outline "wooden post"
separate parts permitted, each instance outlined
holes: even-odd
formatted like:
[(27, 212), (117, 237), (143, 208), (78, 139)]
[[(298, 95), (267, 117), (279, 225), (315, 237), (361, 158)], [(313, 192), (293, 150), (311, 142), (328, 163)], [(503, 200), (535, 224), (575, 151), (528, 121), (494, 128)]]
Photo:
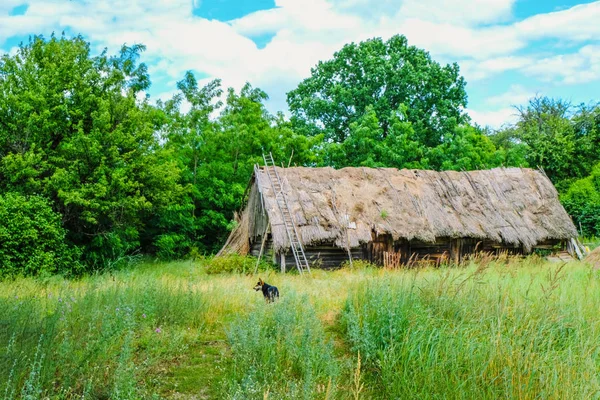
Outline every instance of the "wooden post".
[(460, 239), (451, 239), (450, 250), (450, 255), (455, 264), (458, 265), (461, 261), (462, 244), (462, 240)]
[(262, 241), (260, 249), (255, 268), (254, 272), (254, 276), (257, 272), (257, 270), (261, 259), (268, 234), (270, 226), (269, 222), (268, 224), (267, 222), (267, 226), (264, 232)]
[(286, 260), (285, 253), (283, 252), (280, 253), (281, 267), (281, 272), (284, 273), (286, 272)]

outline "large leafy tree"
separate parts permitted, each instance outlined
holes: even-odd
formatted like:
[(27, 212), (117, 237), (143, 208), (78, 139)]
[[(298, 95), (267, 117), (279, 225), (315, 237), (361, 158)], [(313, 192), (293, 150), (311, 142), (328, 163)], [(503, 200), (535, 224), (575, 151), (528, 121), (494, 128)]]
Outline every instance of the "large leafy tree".
[(578, 171), (582, 174), (586, 175), (590, 173), (597, 162), (600, 161), (600, 104), (593, 104), (589, 105), (582, 105), (577, 108), (575, 113), (570, 120), (574, 127), (576, 144), (575, 155), (576, 161), (578, 165)]
[[(272, 152), (275, 160), (305, 164), (316, 163), (312, 150), (321, 137), (311, 138), (294, 133), (282, 115), (273, 116), (265, 108), (266, 93), (247, 84), (238, 92), (230, 88), (225, 92), (221, 89), (220, 81), (216, 80), (201, 87), (192, 73), (188, 73), (178, 85), (181, 93), (160, 106), (167, 118), (167, 122), (163, 129), (167, 148), (173, 151), (183, 171), (182, 182), (188, 190), (187, 204), (182, 204), (177, 218), (172, 217), (171, 232), (176, 225), (178, 234), (185, 232), (188, 241), (180, 240), (176, 242), (186, 246), (197, 246), (199, 250), (209, 252), (217, 250), (223, 243), (232, 225), (232, 216), (242, 205), (245, 192), (255, 164), (262, 164), (262, 153)], [(184, 99), (190, 106), (189, 111), (183, 112), (181, 106)], [(168, 242), (164, 235), (163, 242)]]
[(296, 89), (288, 93), (288, 103), (296, 129), (306, 134), (323, 132), (329, 142), (342, 143), (352, 132), (352, 123), (358, 123), (369, 107), (377, 118), (382, 138), (386, 138), (392, 129), (394, 114), (401, 106), (405, 107), (406, 120), (412, 124), (416, 140), (429, 147), (434, 147), (441, 143), (445, 134), (452, 131), (460, 124), (467, 122), (463, 110), (467, 101), (464, 79), (460, 76), (458, 64), (442, 66), (433, 60), (427, 52), (414, 46), (409, 46), (404, 36), (396, 35), (386, 41), (378, 38), (344, 46), (331, 60), (320, 62), (312, 70), (311, 76), (300, 83)]
[(159, 115), (141, 95), (151, 85), (146, 66), (137, 62), (143, 46), (123, 47), (117, 56), (109, 56), (106, 51), (97, 56), (91, 56), (89, 44), (80, 37), (70, 38), (53, 36), (48, 40), (36, 36), (13, 55), (4, 55), (0, 61), (0, 190), (40, 195), (49, 199), (55, 212), (60, 214), (70, 243), (84, 248), (84, 256), (89, 265), (105, 266), (140, 247), (147, 247), (153, 240), (146, 234), (148, 217), (160, 212), (178, 197), (180, 190), (177, 183), (179, 170), (161, 150), (155, 133), (160, 123)]
[(600, 236), (600, 164), (597, 164), (592, 170), (591, 174), (587, 177), (574, 181), (565, 192), (561, 194), (561, 201), (569, 213), (573, 218), (577, 226), (581, 228), (584, 234), (594, 236)]
[(543, 167), (550, 179), (557, 183), (572, 176), (580, 176), (582, 172), (575, 161), (575, 132), (574, 127), (570, 120), (570, 105), (564, 101), (551, 99), (546, 97), (537, 97), (530, 100), (527, 106), (519, 107), (520, 118), (516, 125), (516, 135), (528, 148), (525, 158), (528, 164), (533, 167)]

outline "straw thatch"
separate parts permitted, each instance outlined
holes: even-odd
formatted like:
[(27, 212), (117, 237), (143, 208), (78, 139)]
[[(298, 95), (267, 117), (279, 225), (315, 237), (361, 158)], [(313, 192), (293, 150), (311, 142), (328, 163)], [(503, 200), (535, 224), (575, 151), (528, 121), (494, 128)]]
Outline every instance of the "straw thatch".
[(584, 260), (588, 263), (592, 265), (594, 269), (600, 269), (600, 247), (598, 247), (592, 251), (586, 256)]
[[(331, 243), (340, 248), (353, 248), (372, 241), (373, 235), (390, 234), (394, 240), (402, 239), (435, 242), (437, 238), (467, 238), (482, 239), (523, 247), (527, 252), (537, 244), (550, 239), (565, 240), (577, 236), (576, 228), (560, 203), (556, 189), (544, 174), (537, 170), (514, 168), (498, 168), (490, 170), (464, 172), (357, 168), (278, 168), (285, 194), (304, 246)], [(256, 168), (255, 182), (245, 214), (265, 210), (271, 226), (273, 248), (276, 252), (290, 248), (284, 225), (266, 171)], [(254, 218), (243, 218), (237, 231), (231, 234), (239, 240), (248, 240), (257, 229), (252, 226)]]

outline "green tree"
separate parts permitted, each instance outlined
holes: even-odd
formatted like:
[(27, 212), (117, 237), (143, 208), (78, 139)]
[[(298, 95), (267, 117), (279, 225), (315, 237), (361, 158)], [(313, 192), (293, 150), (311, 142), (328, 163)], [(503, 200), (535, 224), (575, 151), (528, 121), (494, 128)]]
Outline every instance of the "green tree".
[(26, 196), (16, 193), (5, 193), (4, 195), (0, 194), (0, 234), (0, 277), (19, 275), (33, 275), (42, 274), (47, 275), (59, 273), (68, 274), (78, 273), (80, 269), (78, 249), (69, 248), (65, 240), (66, 232), (61, 223), (61, 216), (53, 211), (48, 201), (40, 196)]
[(417, 139), (428, 147), (434, 147), (440, 143), (445, 133), (452, 132), (457, 125), (467, 121), (463, 111), (467, 101), (464, 79), (459, 75), (459, 68), (457, 64), (443, 66), (432, 60), (428, 52), (413, 46), (409, 46), (404, 36), (397, 35), (384, 42), (380, 37), (356, 44), (352, 43), (345, 46), (330, 60), (318, 63), (310, 77), (301, 82), (297, 88), (288, 93), (288, 102), (295, 127), (300, 132), (305, 134), (324, 133), (326, 140), (341, 144), (351, 133), (351, 125), (359, 121), (370, 106), (374, 110), (384, 139), (390, 132), (393, 115), (401, 105), (405, 106), (407, 121), (411, 123)]
[(109, 56), (106, 51), (95, 57), (91, 56), (89, 44), (81, 38), (52, 37), (48, 40), (39, 36), (33, 38), (14, 55), (4, 55), (0, 61), (0, 190), (42, 195), (50, 200), (54, 211), (60, 214), (70, 243), (83, 249), (84, 260), (91, 266), (104, 267), (138, 248), (149, 248), (153, 240), (148, 234), (148, 220), (176, 201), (181, 191), (177, 166), (162, 151), (155, 133), (160, 126), (160, 113), (141, 95), (151, 85), (146, 66), (137, 62), (144, 46), (123, 47), (118, 55)]
[(408, 168), (419, 168), (428, 167), (428, 161), (426, 155), (428, 150), (416, 137), (411, 123), (406, 120), (406, 108), (402, 106), (389, 118), (390, 124), (388, 134), (384, 136), (379, 120), (373, 107), (368, 106), (364, 115), (360, 117), (357, 121), (350, 124), (350, 133), (342, 143), (330, 143), (327, 148), (331, 165), (339, 168), (347, 166), (385, 167)]
[[(183, 205), (178, 218), (177, 231), (184, 233), (189, 240), (178, 242), (199, 247), (200, 251), (213, 252), (220, 248), (232, 227), (232, 216), (242, 206), (244, 195), (255, 164), (263, 164), (262, 153), (272, 152), (276, 161), (290, 160), (301, 165), (317, 163), (312, 150), (322, 138), (318, 137), (309, 138), (294, 133), (282, 114), (274, 116), (267, 111), (264, 104), (268, 97), (264, 91), (247, 84), (238, 92), (230, 88), (224, 94), (218, 81), (214, 81), (200, 88), (193, 74), (188, 72), (178, 86), (184, 97), (192, 107), (188, 112), (181, 112), (181, 94), (160, 106), (169, 121), (163, 128), (167, 148), (172, 150), (183, 170), (181, 183), (188, 189), (189, 213), (185, 214)], [(170, 246), (175, 240), (161, 237), (161, 247)]]
[(572, 217), (577, 227), (581, 226), (583, 233), (587, 235), (600, 236), (600, 163), (594, 167), (590, 176), (574, 181), (561, 196), (561, 201), (567, 211)]
[(576, 163), (579, 167), (578, 171), (580, 176), (585, 176), (590, 174), (594, 166), (600, 159), (600, 104), (592, 105), (580, 105), (571, 119), (575, 132), (576, 148), (575, 153)]
[(495, 167), (501, 165), (503, 157), (501, 152), (498, 152), (494, 144), (479, 128), (468, 125), (457, 126), (450, 134), (445, 137), (443, 143), (430, 150), (428, 156), (430, 163), (435, 169), (446, 170), (466, 170), (485, 169)]
[(520, 115), (516, 128), (518, 137), (528, 148), (524, 158), (531, 167), (543, 167), (548, 176), (555, 184), (561, 181), (574, 176), (582, 176), (581, 166), (576, 163), (575, 152), (576, 147), (575, 138), (575, 131), (573, 125), (569, 119), (570, 105), (562, 100), (556, 100), (545, 97), (537, 97), (530, 100), (527, 106), (518, 108)]
[(498, 150), (498, 154), (501, 164), (507, 166), (528, 167), (527, 157), (528, 146), (521, 141), (518, 129), (513, 126), (508, 126), (493, 132), (488, 132), (484, 135), (488, 137)]

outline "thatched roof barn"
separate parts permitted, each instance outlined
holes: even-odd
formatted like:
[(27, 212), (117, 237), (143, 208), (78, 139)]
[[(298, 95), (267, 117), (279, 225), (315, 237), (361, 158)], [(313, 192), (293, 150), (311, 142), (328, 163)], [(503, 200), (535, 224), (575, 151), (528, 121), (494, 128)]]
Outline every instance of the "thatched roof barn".
[[(312, 260), (320, 259), (327, 266), (334, 266), (348, 257), (364, 258), (381, 263), (386, 252), (396, 252), (403, 261), (413, 257), (457, 257), (473, 251), (505, 248), (526, 253), (537, 247), (554, 246), (577, 236), (576, 228), (559, 201), (557, 191), (547, 177), (541, 171), (518, 168), (501, 168), (471, 172), (352, 168), (277, 168), (285, 195), (303, 246), (309, 251), (313, 248)], [(230, 252), (259, 254), (258, 248), (266, 246), (275, 255), (280, 255), (282, 265), (290, 244), (266, 169), (257, 167), (250, 186), (247, 205), (221, 254)], [(288, 267), (293, 265), (293, 259), (288, 259)]]

